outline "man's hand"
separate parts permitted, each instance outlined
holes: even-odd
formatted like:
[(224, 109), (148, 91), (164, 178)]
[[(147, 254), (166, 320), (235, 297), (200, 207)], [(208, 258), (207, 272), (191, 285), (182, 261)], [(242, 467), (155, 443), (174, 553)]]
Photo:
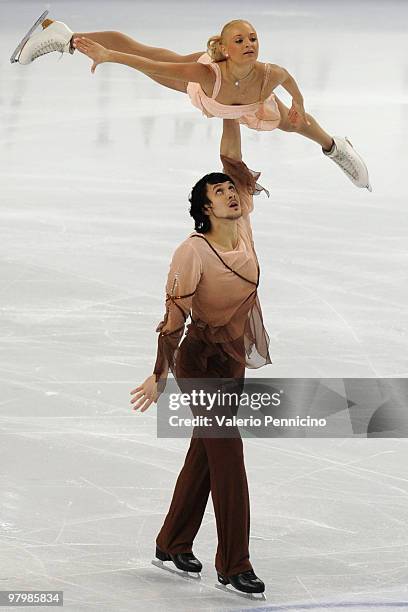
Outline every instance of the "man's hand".
[(298, 100), (294, 98), (292, 100), (292, 105), (288, 113), (288, 118), (291, 124), (295, 124), (299, 121), (303, 122), (307, 126), (311, 126), (310, 122), (307, 118), (305, 108), (304, 110), (303, 100)]
[(91, 72), (94, 73), (97, 65), (101, 63), (109, 61), (110, 50), (95, 42), (87, 38), (84, 37), (74, 38), (73, 44), (74, 48), (76, 48), (82, 53), (86, 55), (92, 59), (93, 63), (91, 68)]
[(130, 392), (133, 397), (131, 400), (131, 404), (134, 404), (133, 409), (134, 410), (140, 409), (141, 413), (147, 410), (152, 403), (157, 403), (159, 395), (157, 387), (156, 377), (155, 374), (152, 374), (139, 386)]

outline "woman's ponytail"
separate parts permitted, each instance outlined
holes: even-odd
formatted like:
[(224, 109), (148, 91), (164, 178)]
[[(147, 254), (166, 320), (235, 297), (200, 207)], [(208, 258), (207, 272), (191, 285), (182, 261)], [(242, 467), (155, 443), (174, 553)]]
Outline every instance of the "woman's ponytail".
[(215, 62), (219, 62), (226, 59), (225, 55), (223, 53), (220, 48), (221, 44), (221, 39), (222, 41), (221, 35), (216, 35), (218, 36), (213, 36), (208, 40), (207, 45), (207, 52), (211, 59)]

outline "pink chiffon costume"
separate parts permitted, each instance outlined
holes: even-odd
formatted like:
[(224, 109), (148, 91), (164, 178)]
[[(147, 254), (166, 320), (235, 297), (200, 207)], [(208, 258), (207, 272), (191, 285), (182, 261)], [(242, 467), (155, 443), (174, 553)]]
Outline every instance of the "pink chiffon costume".
[(261, 93), (261, 100), (255, 103), (242, 105), (226, 105), (219, 102), (216, 99), (221, 88), (222, 80), (222, 76), (220, 67), (217, 62), (212, 61), (208, 54), (204, 53), (197, 61), (203, 64), (208, 64), (215, 73), (215, 82), (213, 92), (211, 97), (207, 96), (199, 83), (193, 82), (189, 82), (187, 86), (187, 92), (193, 105), (200, 109), (205, 116), (210, 117), (218, 117), (224, 119), (236, 119), (241, 124), (245, 125), (250, 128), (261, 131), (270, 131), (278, 127), (281, 117), (273, 92), (266, 99), (262, 101), (262, 96), (271, 68), (270, 64), (265, 64), (265, 73)]
[[(219, 376), (209, 370), (207, 360), (209, 356), (216, 354), (226, 363), (231, 359), (243, 367), (258, 368), (270, 363), (268, 335), (264, 327), (262, 314), (257, 292), (260, 272), (254, 245), (249, 216), (253, 209), (253, 196), (263, 190), (269, 196), (269, 192), (256, 182), (260, 174), (250, 171), (243, 162), (221, 156), (224, 172), (232, 178), (239, 193), (243, 215), (238, 221), (238, 245), (232, 252), (214, 248), (207, 240), (204, 234), (194, 232), (177, 248), (171, 263), (166, 286), (166, 314), (157, 329), (159, 333), (157, 356), (154, 371), (156, 378), (164, 383), (169, 369), (178, 378), (192, 378), (198, 376), (198, 372), (206, 373), (209, 378)], [(185, 348), (192, 341), (192, 346), (199, 344), (200, 348), (188, 362), (187, 367), (181, 367), (179, 345), (185, 330), (185, 325), (189, 315), (191, 319), (184, 342)]]

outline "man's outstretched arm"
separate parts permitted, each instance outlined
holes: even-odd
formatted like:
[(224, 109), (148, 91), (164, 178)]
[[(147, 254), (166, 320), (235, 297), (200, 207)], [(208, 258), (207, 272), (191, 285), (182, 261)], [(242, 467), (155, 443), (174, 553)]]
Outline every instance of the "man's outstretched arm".
[(234, 183), (239, 194), (243, 218), (249, 222), (249, 215), (253, 209), (253, 195), (255, 191), (255, 184), (258, 174), (251, 172), (242, 160), (240, 124), (235, 120), (223, 119), (223, 130), (220, 148), (220, 152), (224, 173), (230, 177)]
[(240, 124), (235, 120), (223, 119), (223, 131), (220, 148), (221, 160), (223, 164), (224, 171), (234, 182), (240, 196), (241, 206), (244, 219), (249, 220), (248, 214), (253, 211), (253, 195), (259, 193), (263, 190), (269, 196), (269, 192), (257, 183), (260, 173), (250, 170), (242, 160), (241, 141)]
[(242, 161), (241, 140), (240, 124), (236, 120), (230, 119), (223, 119), (223, 131), (221, 140), (220, 151), (221, 156), (224, 156), (237, 161)]
[[(166, 284), (166, 312), (163, 320), (155, 331), (159, 332), (156, 361), (153, 374), (146, 379), (143, 383), (131, 391), (132, 398), (131, 403), (134, 409), (144, 412), (153, 402), (157, 402), (159, 392), (163, 391), (169, 368), (174, 372), (175, 368), (175, 355), (180, 341), (183, 335), (186, 320), (191, 309), (193, 296), (200, 279), (202, 271), (201, 266), (201, 261), (190, 242), (186, 241), (178, 247), (173, 256)], [(158, 386), (159, 381), (161, 385), (159, 390)]]

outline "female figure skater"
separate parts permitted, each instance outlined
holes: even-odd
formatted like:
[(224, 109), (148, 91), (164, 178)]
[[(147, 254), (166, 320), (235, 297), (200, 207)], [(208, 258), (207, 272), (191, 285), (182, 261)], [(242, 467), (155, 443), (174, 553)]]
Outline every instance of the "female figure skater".
[[(218, 117), (237, 120), (250, 128), (263, 131), (277, 128), (287, 132), (295, 132), (310, 139), (320, 145), (324, 154), (334, 161), (356, 186), (371, 189), (366, 165), (347, 138), (330, 136), (304, 108), (303, 97), (294, 79), (286, 69), (274, 64), (264, 64), (257, 61), (259, 46), (256, 31), (248, 21), (235, 20), (226, 24), (219, 35), (209, 39), (206, 53), (200, 52), (182, 56), (168, 50), (146, 46), (118, 32), (73, 33), (65, 24), (45, 18), (45, 12), (23, 39), (11, 57), (11, 61), (27, 64), (40, 56), (55, 50), (72, 53), (76, 49), (93, 59), (92, 74), (99, 63), (110, 62), (124, 64), (136, 69), (162, 85), (188, 94), (193, 104), (208, 117)], [(292, 96), (292, 107), (288, 109), (273, 92), (279, 84)], [(29, 36), (38, 23), (42, 23), (43, 31)]]

